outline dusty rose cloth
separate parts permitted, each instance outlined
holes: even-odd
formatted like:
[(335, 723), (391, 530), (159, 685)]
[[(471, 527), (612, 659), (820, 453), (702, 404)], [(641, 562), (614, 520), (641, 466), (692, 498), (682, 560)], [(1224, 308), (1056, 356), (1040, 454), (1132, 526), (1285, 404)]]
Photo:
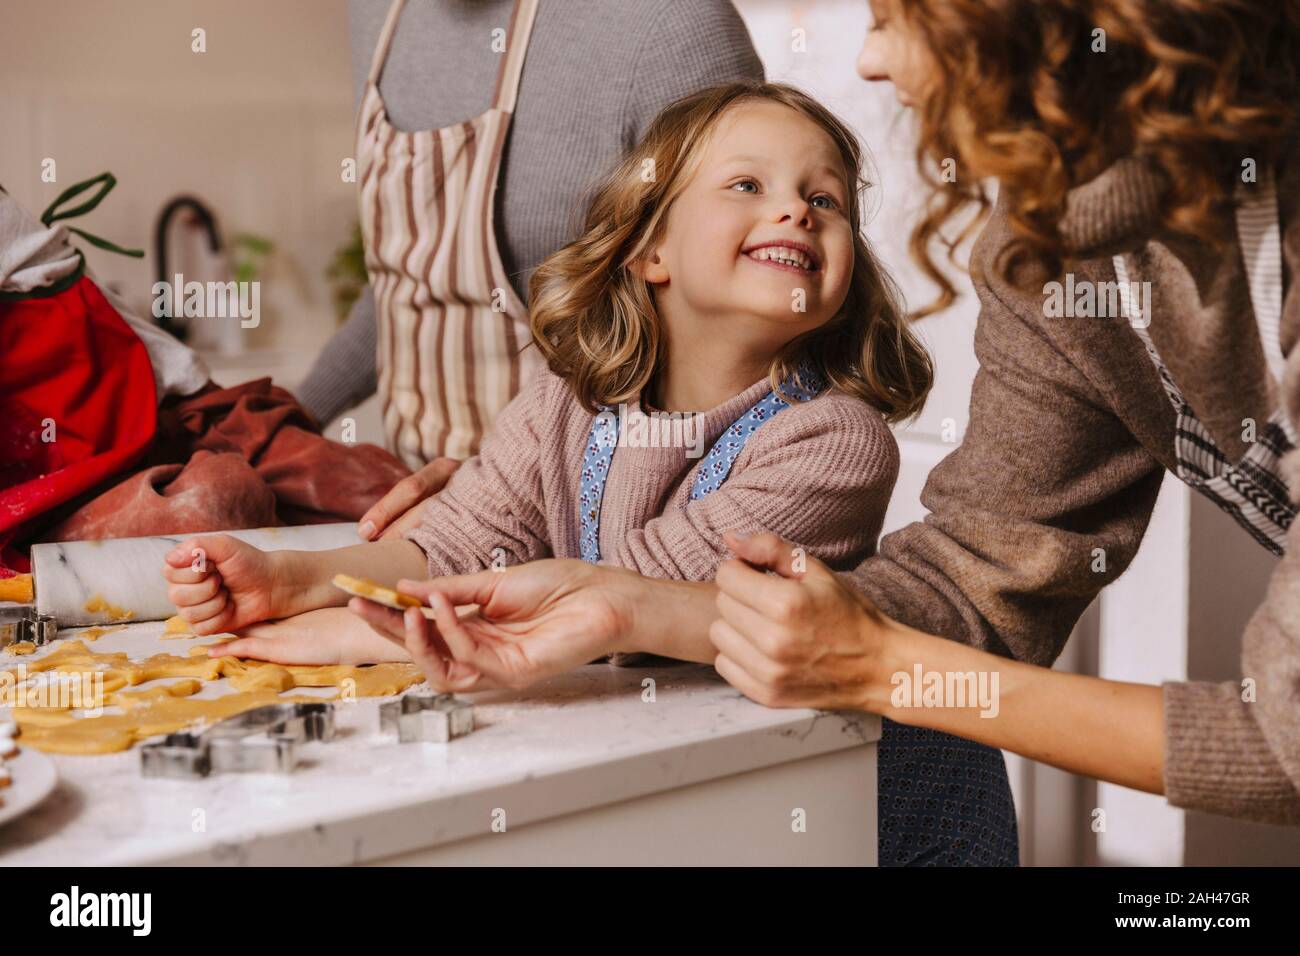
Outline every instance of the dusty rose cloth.
[(42, 540), (94, 539), (355, 520), (410, 470), (385, 450), (370, 444), (346, 445), (323, 438), (313, 420), (288, 392), (262, 379), (227, 388), (212, 384), (191, 396), (166, 401), (160, 409), (157, 434), (142, 469), (103, 488), (64, 512), (38, 537)]

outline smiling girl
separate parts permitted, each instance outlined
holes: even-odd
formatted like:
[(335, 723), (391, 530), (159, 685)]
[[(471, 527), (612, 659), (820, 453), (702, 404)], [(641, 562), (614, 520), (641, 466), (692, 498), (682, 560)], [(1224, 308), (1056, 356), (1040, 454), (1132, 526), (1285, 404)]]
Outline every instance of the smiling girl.
[[(817, 103), (789, 86), (736, 84), (706, 90), (671, 105), (594, 196), (582, 237), (541, 264), (531, 283), (531, 318), (535, 341), (548, 363), (505, 410), (480, 453), (460, 468), (407, 537), (323, 553), (262, 552), (227, 536), (205, 536), (178, 545), (164, 570), (172, 599), (199, 635), (241, 629), (265, 620), (304, 615), (226, 645), (220, 652), (300, 662), (391, 658), (402, 653), (342, 609), (347, 597), (330, 584), (335, 572), (385, 580), (465, 573), (557, 556), (611, 564), (663, 579), (708, 580), (727, 553), (721, 533), (735, 528), (791, 535), (833, 567), (849, 568), (873, 552), (898, 468), (897, 447), (887, 425), (918, 412), (931, 382), (931, 363), (906, 326), (892, 287), (862, 236), (859, 209), (862, 157), (853, 133)], [(694, 416), (690, 442), (642, 442), (625, 423), (664, 413)], [(203, 571), (190, 568), (195, 548), (207, 557)]]

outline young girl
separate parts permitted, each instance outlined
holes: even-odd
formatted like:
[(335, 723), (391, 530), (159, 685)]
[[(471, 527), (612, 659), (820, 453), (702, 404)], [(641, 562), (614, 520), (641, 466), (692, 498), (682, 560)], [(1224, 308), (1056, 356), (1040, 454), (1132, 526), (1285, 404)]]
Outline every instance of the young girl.
[(261, 621), (314, 612), (279, 634), (270, 628), (212, 651), (291, 661), (390, 659), (401, 651), (350, 615), (317, 609), (343, 606), (348, 597), (330, 583), (336, 572), (386, 581), (496, 569), (550, 556), (609, 563), (662, 579), (709, 580), (727, 553), (723, 531), (772, 531), (794, 540), (832, 567), (848, 569), (872, 554), (898, 468), (898, 450), (887, 425), (918, 412), (932, 380), (930, 360), (906, 327), (891, 284), (862, 237), (859, 204), (862, 157), (853, 133), (819, 104), (787, 85), (734, 84), (705, 90), (674, 103), (655, 120), (643, 141), (596, 192), (582, 237), (541, 264), (531, 283), (531, 321), (536, 345), (548, 362), (501, 415), (479, 454), (462, 465), (407, 537), (327, 552), (262, 552), (225, 535), (185, 540), (166, 559), (171, 598), (199, 635), (242, 629)]

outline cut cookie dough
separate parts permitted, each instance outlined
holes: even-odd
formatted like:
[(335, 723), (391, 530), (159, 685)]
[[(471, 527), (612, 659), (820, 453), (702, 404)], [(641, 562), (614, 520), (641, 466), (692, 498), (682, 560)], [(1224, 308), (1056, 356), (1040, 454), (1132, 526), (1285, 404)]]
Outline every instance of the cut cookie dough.
[(374, 697), (395, 695), (424, 680), (423, 676), (414, 665), (398, 662), (381, 663), (362, 667), (345, 665), (309, 666), (240, 661), (255, 664), (242, 673), (236, 673), (234, 667), (228, 665), (226, 670), (231, 686), (244, 691), (271, 689), (278, 691), (307, 687), (336, 687), (341, 690), (340, 697)]
[(154, 702), (168, 697), (175, 698), (187, 697), (198, 693), (202, 688), (204, 682), (195, 678), (187, 678), (169, 684), (138, 691), (120, 691), (109, 696), (108, 703), (127, 711), (143, 706), (147, 706)]
[(122, 625), (114, 627), (104, 628), (96, 626), (87, 628), (76, 635), (79, 639), (93, 641), (104, 635), (111, 634), (125, 629), (126, 625)]
[(178, 615), (167, 619), (161, 637), (163, 639), (173, 639), (191, 637), (195, 636), (190, 623), (182, 617)]
[[(157, 654), (140, 661), (131, 661), (125, 652), (103, 653), (92, 652), (81, 641), (69, 639), (45, 657), (25, 664), (26, 673), (32, 674), (50, 671), (66, 673), (103, 672), (105, 683), (111, 691), (126, 685), (135, 686), (153, 680), (176, 677), (196, 677), (205, 680), (216, 680), (222, 676), (222, 658), (185, 658), (167, 654)], [(11, 670), (7, 672), (16, 675), (16, 671)]]
[(17, 642), (5, 648), (7, 654), (15, 656), (23, 656), (32, 654), (36, 649), (36, 645), (32, 642)]
[(109, 603), (99, 594), (95, 594), (84, 604), (84, 610), (89, 613), (104, 613), (113, 620), (118, 621), (128, 620), (134, 616), (134, 612)]
[(276, 694), (233, 694), (212, 700), (164, 697), (132, 709), (125, 714), (107, 714), (94, 718), (78, 718), (67, 712), (48, 712), (13, 707), (13, 713), (21, 728), (23, 744), (45, 752), (69, 755), (94, 755), (121, 751), (150, 736), (175, 732), (224, 719), (252, 708), (275, 702)]
[[(414, 663), (393, 662), (371, 665), (289, 666), (232, 657), (208, 658), (205, 646), (191, 648), (188, 657), (160, 653), (135, 662), (124, 653), (96, 653), (77, 640), (70, 640), (42, 658), (24, 665), (27, 675), (47, 673), (52, 675), (94, 672), (103, 675), (103, 705), (121, 711), (93, 717), (77, 717), (72, 709), (46, 706), (11, 708), (24, 744), (46, 752), (72, 755), (101, 754), (124, 750), (143, 739), (221, 720), (252, 708), (278, 702), (333, 700), (396, 695), (425, 679)], [(206, 682), (227, 678), (237, 692), (212, 699), (195, 699)], [(281, 696), (282, 691), (304, 687), (338, 687), (336, 697)], [(181, 678), (173, 683), (134, 691), (123, 690), (163, 678)], [(19, 669), (0, 670), (12, 683), (20, 673)]]
[(28, 574), (16, 574), (6, 578), (0, 578), (0, 601), (16, 601), (20, 604), (31, 604), (36, 598), (36, 593), (32, 588), (32, 576)]

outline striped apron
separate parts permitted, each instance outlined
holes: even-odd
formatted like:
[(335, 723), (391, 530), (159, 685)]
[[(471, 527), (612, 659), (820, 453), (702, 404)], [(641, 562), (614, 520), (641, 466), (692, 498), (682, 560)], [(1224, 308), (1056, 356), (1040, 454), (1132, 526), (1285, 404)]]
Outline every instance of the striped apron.
[(383, 424), (388, 447), (413, 470), (442, 455), (462, 459), (475, 455), (486, 431), (540, 361), (535, 349), (523, 351), (530, 341), (527, 308), (515, 292), (504, 269), (495, 237), (494, 202), (505, 138), (510, 124), (538, 0), (515, 0), (491, 105), (483, 114), (452, 126), (406, 133), (392, 126), (379, 90), (380, 76), (405, 0), (394, 0), (377, 43), (358, 116), (357, 155), (361, 222), (368, 275), (375, 298), (378, 327), (377, 372)]
[[(1185, 399), (1160, 357), (1144, 324), (1132, 306), (1128, 272), (1123, 256), (1115, 256), (1114, 264), (1124, 310), (1151, 358), (1176, 413), (1175, 447), (1178, 477), (1229, 514), (1263, 546), (1279, 556), (1286, 552), (1286, 535), (1296, 514), (1280, 469), (1280, 459), (1295, 446), (1296, 436), (1282, 400), (1266, 424), (1256, 430), (1256, 439), (1235, 464), (1220, 449)], [(1269, 371), (1280, 387), (1285, 366), (1280, 341), (1283, 275), (1280, 228), (1275, 180), (1271, 171), (1266, 171), (1255, 189), (1238, 188), (1237, 230), (1248, 277), (1252, 305)]]

